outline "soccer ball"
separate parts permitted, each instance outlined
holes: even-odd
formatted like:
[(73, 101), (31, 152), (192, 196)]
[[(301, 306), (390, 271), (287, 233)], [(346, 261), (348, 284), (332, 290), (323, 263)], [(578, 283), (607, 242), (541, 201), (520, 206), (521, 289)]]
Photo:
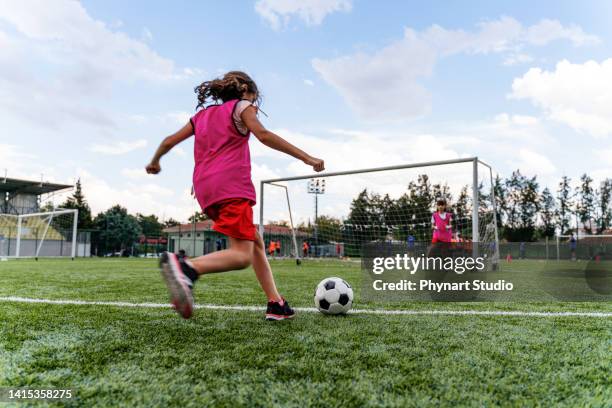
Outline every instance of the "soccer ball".
[(350, 285), (343, 279), (336, 277), (331, 277), (322, 280), (318, 285), (314, 297), (315, 305), (321, 313), (334, 315), (347, 313), (351, 309), (353, 300), (353, 291)]

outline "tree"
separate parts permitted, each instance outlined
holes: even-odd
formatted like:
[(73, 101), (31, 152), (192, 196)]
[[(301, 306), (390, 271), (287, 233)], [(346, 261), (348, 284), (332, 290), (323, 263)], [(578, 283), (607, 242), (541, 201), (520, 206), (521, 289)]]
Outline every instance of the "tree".
[(51, 212), (56, 210), (55, 205), (50, 201), (46, 201), (44, 205), (40, 207), (40, 211), (43, 212)]
[(547, 237), (553, 237), (555, 232), (555, 200), (552, 194), (548, 188), (545, 188), (542, 192), (540, 199), (540, 206), (541, 210), (540, 213), (541, 227), (540, 231), (542, 236)]
[(169, 218), (169, 219), (163, 222), (162, 224), (164, 228), (167, 228), (175, 226), (180, 225), (180, 222), (172, 218)]
[(478, 191), (479, 209), (478, 207), (479, 214), (483, 215), (491, 211), (491, 191), (487, 192), (485, 189), (484, 183), (481, 181), (478, 185)]
[(568, 234), (571, 230), (570, 228), (572, 211), (573, 204), (571, 194), (571, 186), (570, 184), (571, 180), (568, 176), (563, 176), (561, 181), (558, 186), (557, 195), (557, 204), (558, 202), (556, 213), (557, 223), (560, 229), (562, 235)]
[(506, 216), (507, 208), (506, 196), (507, 192), (505, 183), (504, 183), (499, 175), (496, 175), (494, 182), (493, 190), (495, 197), (495, 204), (497, 212), (497, 225), (500, 230), (503, 230), (504, 227), (504, 221)]
[(601, 182), (600, 188), (598, 192), (598, 196), (597, 205), (598, 209), (596, 222), (597, 232), (599, 235), (612, 226), (612, 179), (608, 178)]
[(191, 223), (204, 221), (209, 219), (209, 218), (205, 213), (198, 211), (196, 211), (193, 215), (189, 217), (188, 221)]
[(349, 256), (354, 256), (358, 255), (362, 244), (381, 239), (385, 237), (387, 233), (387, 229), (382, 227), (380, 196), (376, 194), (369, 194), (366, 188), (351, 202), (350, 212), (344, 225), (342, 231), (342, 240), (348, 244), (345, 250)]
[(318, 230), (319, 240), (322, 242), (331, 242), (329, 241), (340, 242), (342, 239), (342, 223), (340, 219), (330, 216), (322, 215), (318, 217)]
[(520, 208), (519, 208), (521, 200), (521, 192), (524, 182), (524, 176), (521, 175), (519, 170), (515, 170), (512, 174), (510, 178), (505, 180), (506, 202), (506, 220), (507, 228), (511, 230), (516, 229), (519, 227)]
[(538, 191), (539, 189), (539, 185), (536, 179), (536, 176), (529, 178), (524, 177), (523, 188), (521, 189), (520, 213), (520, 226), (525, 229), (534, 232), (536, 223), (536, 217), (539, 210), (539, 200), (538, 202), (539, 195)]
[(528, 178), (520, 173), (518, 169), (512, 173), (511, 178), (506, 180), (507, 200), (507, 224), (504, 230), (504, 236), (511, 241), (532, 241), (535, 237), (536, 216), (539, 209), (538, 194), (539, 185), (537, 182), (536, 177)]
[(82, 191), (82, 187), (80, 179), (77, 181), (74, 193), (61, 205), (61, 208), (70, 209), (78, 209), (78, 229), (91, 229), (93, 225), (91, 210), (88, 204)]
[(138, 222), (137, 218), (129, 214), (127, 210), (119, 205), (116, 205), (102, 213), (98, 214), (94, 220), (95, 227), (100, 230), (99, 239), (99, 244), (103, 252), (111, 252), (124, 251), (131, 247), (141, 234), (142, 230)]
[(289, 228), (290, 226), (288, 221), (284, 220), (281, 220), (277, 221), (269, 221), (268, 224), (269, 225), (284, 227), (285, 227)]
[(462, 236), (465, 235), (465, 232), (471, 230), (471, 222), (472, 218), (470, 197), (468, 191), (468, 187), (466, 184), (460, 191), (456, 201), (452, 204), (452, 209), (454, 213), (454, 219), (453, 221), (454, 227)]
[(314, 229), (309, 219), (307, 223), (303, 222), (301, 222), (296, 226), (297, 231), (299, 231), (308, 235), (312, 235)]
[(150, 237), (158, 237), (162, 235), (163, 224), (159, 221), (157, 216), (152, 214), (147, 216), (137, 213), (136, 218), (141, 229), (143, 235)]
[[(423, 241), (431, 238), (431, 227), (430, 218), (433, 211), (436, 198), (433, 191), (428, 175), (419, 175), (416, 182), (410, 182), (408, 186), (408, 192), (404, 199), (404, 210), (407, 214), (411, 214), (413, 218), (413, 227), (415, 239)], [(446, 196), (445, 199), (450, 200), (450, 196)]]
[(592, 225), (593, 215), (595, 208), (595, 193), (592, 185), (593, 179), (585, 173), (580, 178), (581, 183), (579, 187), (576, 188), (576, 195), (578, 199), (576, 203), (576, 213), (584, 229), (591, 235), (593, 230)]

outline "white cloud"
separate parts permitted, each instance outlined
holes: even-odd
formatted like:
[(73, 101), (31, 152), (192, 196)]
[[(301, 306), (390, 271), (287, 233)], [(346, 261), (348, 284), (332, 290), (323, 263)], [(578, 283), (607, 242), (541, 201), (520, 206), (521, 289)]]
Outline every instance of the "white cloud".
[(273, 29), (277, 30), (286, 27), (293, 16), (298, 18), (308, 25), (320, 25), (327, 15), (336, 12), (347, 12), (351, 10), (352, 6), (352, 0), (259, 0), (255, 5), (255, 10)]
[(175, 112), (170, 112), (166, 114), (166, 118), (172, 122), (179, 125), (183, 126), (188, 123), (190, 119), (190, 118), (194, 115), (187, 112), (182, 111), (179, 111)]
[(130, 152), (147, 146), (147, 141), (143, 139), (133, 141), (129, 142), (121, 141), (111, 144), (95, 144), (90, 147), (90, 151), (98, 153), (113, 155), (120, 155), (125, 154)]
[(130, 213), (156, 214), (164, 218), (174, 218), (180, 220), (185, 220), (194, 212), (195, 204), (189, 193), (189, 189), (182, 190), (178, 195), (175, 191), (152, 182), (146, 183), (139, 182), (118, 187), (116, 183), (109, 183), (105, 180), (85, 170), (79, 170), (85, 196), (94, 214), (104, 211), (114, 205), (119, 204), (127, 208)]
[(39, 155), (20, 145), (0, 143), (0, 178), (4, 177), (6, 171), (7, 178), (16, 178), (30, 180), (43, 180), (46, 182), (52, 182), (68, 184), (74, 184), (75, 180), (64, 177), (61, 174), (60, 164), (55, 161), (49, 162), (45, 162), (49, 157), (46, 155)]
[(544, 19), (538, 23), (526, 29), (523, 34), (525, 41), (530, 44), (537, 45), (544, 45), (555, 40), (564, 39), (571, 41), (573, 45), (577, 46), (588, 45), (594, 45), (600, 43), (600, 39), (596, 36), (585, 33), (580, 26), (574, 24), (564, 27), (558, 20)]
[(518, 149), (518, 156), (515, 161), (509, 162), (512, 166), (521, 170), (522, 174), (529, 175), (536, 175), (540, 176), (545, 175), (551, 175), (556, 171), (556, 167), (549, 158), (542, 154), (525, 148)]
[(123, 176), (133, 180), (140, 180), (144, 179), (152, 177), (151, 176), (147, 174), (144, 168), (145, 167), (141, 168), (125, 168), (120, 171)]
[(505, 125), (514, 124), (512, 125), (526, 126), (535, 125), (539, 123), (538, 118), (532, 116), (524, 115), (513, 115), (506, 113), (502, 113), (495, 116), (494, 119), (497, 123)]
[(32, 160), (36, 159), (36, 156), (22, 151), (20, 149), (17, 145), (0, 143), (0, 162), (4, 166), (11, 167), (20, 162), (26, 160)]
[(512, 115), (512, 119), (515, 124), (520, 125), (534, 125), (538, 123), (538, 118), (532, 116), (524, 115)]
[(595, 184), (596, 188), (599, 188), (604, 180), (612, 178), (612, 167), (605, 167), (601, 168), (597, 168), (589, 172), (588, 173), (590, 177), (592, 177)]
[(58, 63), (57, 57), (66, 58), (65, 65), (76, 61), (90, 68), (95, 68), (95, 75), (103, 75), (111, 77), (157, 79), (169, 79), (175, 75), (174, 62), (160, 56), (142, 42), (134, 39), (122, 32), (110, 30), (105, 23), (93, 19), (79, 2), (65, 0), (55, 1), (51, 8), (45, 0), (29, 0), (17, 2), (6, 0), (1, 0), (0, 5), (0, 19), (10, 24), (26, 38), (33, 41), (32, 45), (45, 45), (58, 54), (50, 57)]
[[(395, 165), (407, 163), (424, 162), (458, 158), (460, 154), (448, 145), (448, 140), (427, 134), (407, 134), (400, 135), (396, 132), (374, 132), (334, 129), (335, 137), (317, 137), (307, 134), (286, 129), (273, 130), (295, 146), (308, 147), (308, 153), (325, 160), (327, 172)], [(399, 178), (393, 173), (381, 173), (329, 179), (330, 189), (321, 200), (322, 211), (336, 211), (335, 216), (346, 215), (352, 199), (365, 187), (381, 193), (387, 193), (397, 196), (404, 192), (409, 181), (414, 180), (424, 168), (402, 172), (403, 178)], [(265, 178), (272, 178), (314, 174), (313, 169), (301, 162), (285, 156), (255, 141), (250, 144), (255, 163), (274, 160), (279, 166), (265, 173)], [(313, 197), (306, 194), (305, 181), (289, 182), (292, 205), (296, 222), (303, 221), (312, 215)], [(265, 206), (265, 219), (288, 219), (284, 192), (280, 190), (266, 197)], [(454, 174), (441, 167), (427, 172), (436, 176), (436, 180), (444, 180), (440, 175), (445, 174), (449, 184), (457, 185), (469, 182), (469, 166), (465, 166), (467, 170), (464, 174)]]
[(508, 66), (524, 64), (534, 61), (533, 57), (527, 54), (521, 53), (511, 53), (505, 57), (502, 64)]
[(112, 128), (117, 126), (113, 117), (99, 100), (110, 97), (110, 89), (116, 86), (117, 82), (148, 81), (160, 82), (189, 77), (189, 71), (177, 68), (172, 60), (160, 56), (142, 40), (133, 38), (118, 29), (116, 24), (108, 25), (91, 17), (79, 2), (67, 0), (54, 0), (52, 8), (45, 0), (28, 0), (20, 1), (0, 0), (0, 25), (5, 31), (0, 30), (0, 106), (7, 111), (30, 119), (33, 111), (38, 112), (36, 123), (46, 127), (57, 127), (66, 123), (81, 122), (103, 128)]
[(186, 157), (187, 155), (186, 151), (181, 147), (180, 146), (176, 146), (170, 151), (181, 157)]
[(305, 85), (312, 86), (310, 87), (314, 86), (314, 81), (308, 79), (304, 79), (303, 81)]
[(144, 41), (152, 41), (153, 37), (153, 35), (151, 31), (146, 27), (145, 26), (142, 30), (142, 34), (141, 35)]
[(600, 63), (591, 60), (581, 64), (573, 64), (566, 60), (560, 61), (553, 71), (545, 71), (539, 68), (532, 68), (521, 77), (514, 79), (512, 87), (512, 93), (508, 96), (513, 99), (527, 99), (542, 110), (548, 118), (565, 124), (577, 131), (600, 137), (612, 134), (612, 76), (612, 59), (607, 59)]
[[(331, 59), (316, 58), (312, 60), (312, 65), (325, 81), (335, 88), (341, 94), (352, 109), (365, 118), (371, 120), (402, 120), (417, 117), (429, 112), (431, 103), (431, 95), (421, 82), (424, 78), (431, 76), (438, 59), (460, 53), (473, 54), (501, 53), (506, 58), (505, 63), (513, 62), (518, 58), (524, 60), (528, 57), (517, 56), (521, 49), (527, 46), (541, 46), (558, 39), (568, 39), (577, 45), (592, 44), (597, 37), (586, 35), (576, 25), (566, 29), (559, 23), (552, 20), (543, 20), (532, 27), (525, 27), (515, 19), (508, 17), (502, 17), (497, 20), (481, 22), (475, 32), (467, 32), (463, 30), (449, 30), (437, 25), (433, 25), (423, 31), (417, 31), (407, 27), (404, 31), (404, 37), (373, 53), (360, 52)], [(552, 33), (542, 34), (542, 28), (552, 25), (558, 28)]]

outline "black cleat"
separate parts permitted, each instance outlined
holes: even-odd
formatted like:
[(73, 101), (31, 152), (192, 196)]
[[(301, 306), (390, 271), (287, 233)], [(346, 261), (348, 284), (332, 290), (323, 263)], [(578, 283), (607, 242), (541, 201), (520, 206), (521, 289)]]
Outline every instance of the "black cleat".
[(194, 303), (192, 292), (193, 282), (187, 275), (194, 273), (193, 269), (184, 262), (179, 260), (176, 254), (169, 252), (163, 252), (160, 261), (161, 274), (168, 288), (171, 298), (171, 302), (174, 308), (183, 318), (188, 319), (193, 315)]
[(289, 305), (287, 301), (283, 299), (283, 303), (282, 305), (278, 302), (273, 302), (271, 301), (267, 303), (266, 320), (273, 321), (283, 320), (292, 318), (295, 316), (295, 312)]

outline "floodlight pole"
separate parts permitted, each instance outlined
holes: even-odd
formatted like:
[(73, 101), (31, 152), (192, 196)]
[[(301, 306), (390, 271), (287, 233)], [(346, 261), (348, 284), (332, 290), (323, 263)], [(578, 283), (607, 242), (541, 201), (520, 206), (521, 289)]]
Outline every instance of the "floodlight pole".
[[(314, 230), (314, 234), (315, 246), (318, 245), (318, 194), (325, 194), (325, 179), (321, 178), (310, 178), (308, 185), (308, 193), (315, 195), (315, 207)], [(316, 255), (316, 246), (315, 248), (315, 257)]]
[(315, 198), (315, 208), (314, 227), (314, 233), (315, 245), (319, 244), (318, 243), (318, 192), (314, 192)]

